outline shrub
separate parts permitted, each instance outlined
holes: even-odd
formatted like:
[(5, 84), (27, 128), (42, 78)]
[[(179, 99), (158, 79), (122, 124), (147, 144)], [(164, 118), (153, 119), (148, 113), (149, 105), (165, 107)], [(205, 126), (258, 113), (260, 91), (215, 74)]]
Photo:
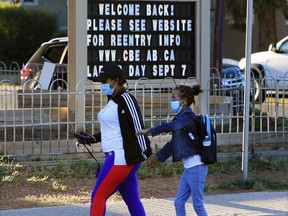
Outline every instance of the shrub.
[(0, 60), (1, 60), (8, 64), (14, 61), (21, 63), (27, 62), (29, 58), (42, 43), (52, 38), (52, 36), (57, 29), (57, 25), (56, 16), (49, 12), (42, 9), (34, 8), (28, 8), (20, 6), (14, 6), (11, 4), (4, 3), (0, 3), (0, 44), (1, 42), (0, 51)]

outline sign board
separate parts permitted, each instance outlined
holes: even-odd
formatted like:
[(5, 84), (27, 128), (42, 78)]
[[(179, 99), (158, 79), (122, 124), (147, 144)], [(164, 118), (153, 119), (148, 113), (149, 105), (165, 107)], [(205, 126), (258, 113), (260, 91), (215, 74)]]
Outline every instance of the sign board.
[(162, 79), (166, 77), (180, 78), (195, 77), (195, 50), (196, 2), (166, 1), (110, 1), (88, 0), (87, 13), (87, 48), (88, 54), (87, 77), (97, 77), (103, 65), (107, 62), (114, 62), (121, 66), (126, 78), (129, 79), (138, 79), (142, 77), (146, 77), (150, 79)]

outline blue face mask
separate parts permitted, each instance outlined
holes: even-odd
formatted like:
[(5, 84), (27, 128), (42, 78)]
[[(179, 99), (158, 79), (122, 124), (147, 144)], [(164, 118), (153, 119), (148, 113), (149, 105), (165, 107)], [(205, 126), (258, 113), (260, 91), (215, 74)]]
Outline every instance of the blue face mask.
[(170, 107), (173, 112), (177, 113), (181, 110), (182, 106), (180, 106), (180, 101), (170, 101)]
[(114, 88), (110, 88), (110, 84), (113, 82), (114, 82), (113, 80), (111, 83), (105, 84), (101, 84), (101, 87), (100, 85), (102, 93), (108, 96), (111, 96), (114, 92), (114, 90), (116, 86), (115, 84)]

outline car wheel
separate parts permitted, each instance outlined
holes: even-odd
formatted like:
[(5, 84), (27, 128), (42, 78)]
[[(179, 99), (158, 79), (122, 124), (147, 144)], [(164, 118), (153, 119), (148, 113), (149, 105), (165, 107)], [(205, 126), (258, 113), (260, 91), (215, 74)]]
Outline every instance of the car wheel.
[(265, 101), (266, 95), (265, 85), (265, 81), (263, 81), (262, 76), (254, 72), (255, 73), (251, 74), (250, 85), (250, 96), (251, 102), (258, 103), (256, 104), (262, 103)]

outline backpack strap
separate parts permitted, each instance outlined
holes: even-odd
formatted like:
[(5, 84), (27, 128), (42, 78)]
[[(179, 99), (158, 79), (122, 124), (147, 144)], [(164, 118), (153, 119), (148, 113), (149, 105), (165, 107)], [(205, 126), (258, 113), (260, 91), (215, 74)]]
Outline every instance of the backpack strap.
[(210, 118), (206, 116), (202, 116), (202, 117), (204, 120), (205, 125), (206, 127), (207, 135), (209, 136), (210, 140), (212, 139), (211, 134), (211, 122)]

